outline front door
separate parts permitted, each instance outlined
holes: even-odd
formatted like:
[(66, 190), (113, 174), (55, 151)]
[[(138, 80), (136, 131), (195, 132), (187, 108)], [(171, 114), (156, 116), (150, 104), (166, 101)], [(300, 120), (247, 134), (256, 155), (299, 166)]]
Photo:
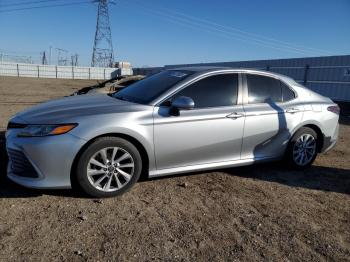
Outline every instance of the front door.
[(240, 160), (244, 120), (244, 114), (242, 105), (238, 103), (238, 74), (220, 74), (206, 77), (182, 89), (168, 100), (171, 100), (179, 96), (186, 96), (192, 98), (196, 104), (194, 110), (181, 110), (178, 116), (173, 116), (169, 114), (169, 107), (165, 106), (155, 107), (154, 114), (154, 135), (155, 153), (157, 169), (163, 169), (235, 160)]

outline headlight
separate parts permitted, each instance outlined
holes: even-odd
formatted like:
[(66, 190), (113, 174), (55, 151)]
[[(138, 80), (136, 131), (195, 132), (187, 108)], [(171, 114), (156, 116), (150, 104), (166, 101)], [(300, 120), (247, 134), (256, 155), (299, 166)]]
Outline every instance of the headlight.
[(24, 128), (17, 136), (22, 137), (39, 137), (55, 135), (59, 135), (64, 134), (70, 131), (78, 125), (76, 124), (63, 124), (59, 125), (29, 125)]

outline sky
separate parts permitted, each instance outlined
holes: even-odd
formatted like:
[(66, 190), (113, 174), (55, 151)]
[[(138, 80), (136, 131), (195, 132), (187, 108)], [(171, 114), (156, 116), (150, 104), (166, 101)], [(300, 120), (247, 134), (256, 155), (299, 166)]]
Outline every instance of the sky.
[[(110, 4), (109, 8), (115, 61), (130, 61), (134, 67), (151, 66), (159, 66), (173, 64), (233, 61), (350, 54), (350, 0), (215, 0), (179, 0), (175, 1), (165, 0), (114, 0), (114, 4)], [(80, 65), (90, 65), (96, 24), (97, 4), (82, 0), (51, 0), (47, 1), (31, 0), (0, 0), (0, 51), (17, 55), (27, 55), (37, 59), (40, 53), (52, 46), (52, 61), (57, 57), (55, 48), (67, 49), (70, 54), (78, 53)], [(6, 10), (57, 4), (76, 3), (76, 5), (11, 11)], [(29, 6), (28, 2), (37, 2)]]

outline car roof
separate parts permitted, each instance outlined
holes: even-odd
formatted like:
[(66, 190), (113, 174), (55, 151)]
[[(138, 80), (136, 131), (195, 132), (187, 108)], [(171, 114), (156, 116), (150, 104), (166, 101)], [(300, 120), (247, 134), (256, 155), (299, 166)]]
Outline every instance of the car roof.
[(167, 69), (169, 70), (184, 71), (201, 72), (207, 72), (221, 70), (230, 69), (234, 69), (229, 67), (224, 67), (206, 66), (190, 66), (186, 67), (182, 67)]
[(296, 81), (287, 76), (277, 73), (269, 71), (256, 69), (246, 68), (241, 68), (225, 67), (205, 66), (191, 66), (187, 67), (181, 67), (168, 69), (166, 70), (183, 71), (190, 71), (199, 74), (201, 74), (213, 72), (224, 72), (228, 71), (233, 72), (253, 73), (260, 74), (274, 76), (278, 78), (282, 79), (288, 82), (294, 82)]

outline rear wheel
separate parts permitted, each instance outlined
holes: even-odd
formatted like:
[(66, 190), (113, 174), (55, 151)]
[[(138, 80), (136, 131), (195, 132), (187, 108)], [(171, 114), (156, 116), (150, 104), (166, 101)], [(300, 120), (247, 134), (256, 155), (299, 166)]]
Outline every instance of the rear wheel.
[(303, 169), (309, 167), (314, 161), (317, 155), (317, 133), (313, 129), (306, 127), (302, 127), (296, 132), (290, 141), (288, 147), (286, 154), (286, 159), (290, 166), (297, 169)]
[(82, 190), (92, 197), (110, 197), (120, 195), (124, 193), (132, 187), (137, 181), (139, 179), (142, 168), (142, 161), (139, 152), (133, 144), (123, 139), (114, 137), (104, 137), (97, 140), (90, 145), (81, 156), (78, 162), (76, 173), (77, 177), (77, 181)]

